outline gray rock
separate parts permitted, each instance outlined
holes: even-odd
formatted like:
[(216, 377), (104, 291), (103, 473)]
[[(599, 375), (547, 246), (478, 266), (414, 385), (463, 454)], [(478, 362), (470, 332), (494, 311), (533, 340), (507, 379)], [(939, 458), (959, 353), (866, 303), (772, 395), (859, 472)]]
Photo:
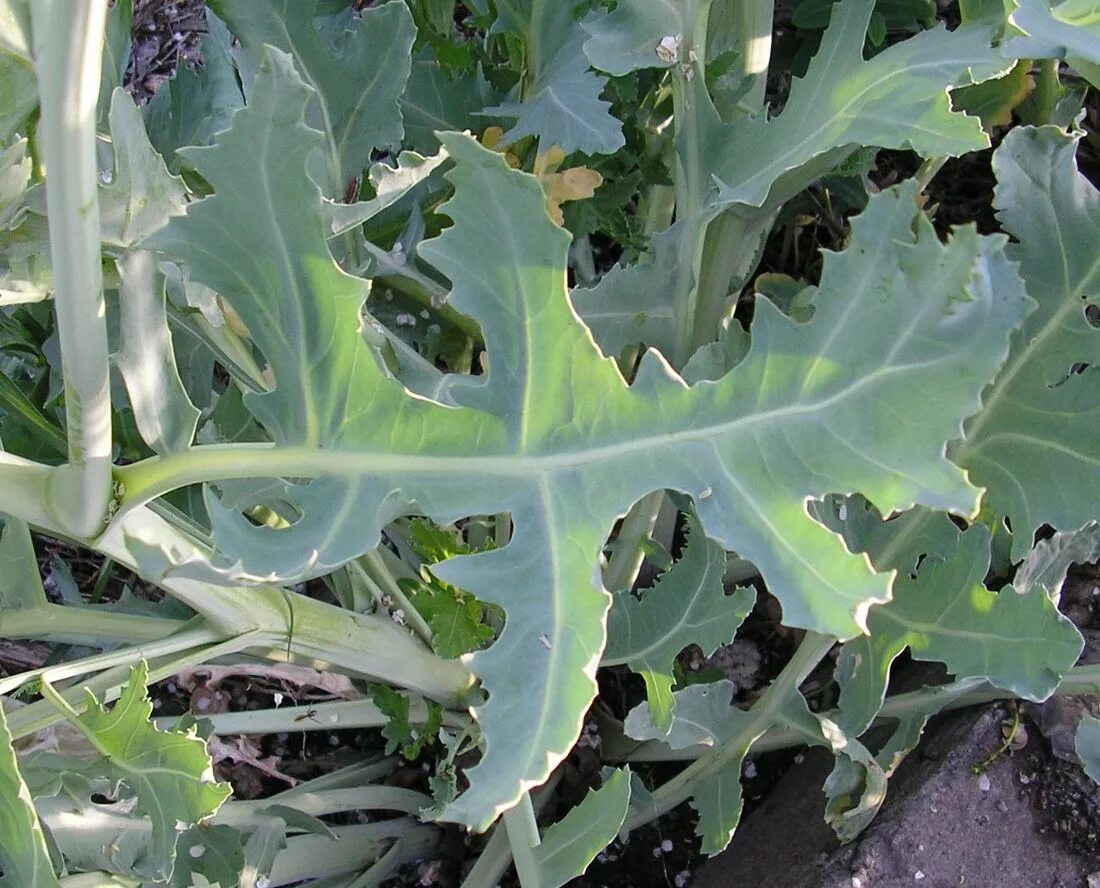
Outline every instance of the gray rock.
[[(1062, 770), (1067, 764), (1052, 757), (1039, 731), (1033, 731), (1026, 749), (997, 757), (979, 777), (971, 769), (1000, 747), (1007, 708), (997, 705), (953, 714), (935, 722), (922, 743), (891, 780), (888, 797), (876, 821), (852, 843), (841, 848), (821, 817), (825, 800), (820, 788), (833, 763), (823, 750), (815, 750), (785, 774), (759, 808), (746, 817), (727, 851), (705, 864), (696, 874), (693, 888), (941, 888), (1011, 886), (1022, 888), (1086, 888), (1090, 875), (1100, 871), (1100, 855), (1081, 841), (1066, 842), (1066, 838), (1097, 835), (1100, 791), (1086, 779), (1067, 794)], [(1057, 812), (1047, 810), (1053, 798)]]

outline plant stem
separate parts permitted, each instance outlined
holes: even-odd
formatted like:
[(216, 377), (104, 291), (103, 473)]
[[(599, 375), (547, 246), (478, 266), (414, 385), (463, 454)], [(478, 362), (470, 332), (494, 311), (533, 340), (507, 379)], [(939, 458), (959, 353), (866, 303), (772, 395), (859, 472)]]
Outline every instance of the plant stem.
[(673, 113), (676, 153), (674, 179), (676, 194), (676, 217), (685, 221), (687, 228), (674, 293), (674, 314), (676, 329), (674, 353), (668, 356), (675, 367), (683, 367), (693, 352), (699, 272), (706, 226), (703, 216), (703, 194), (707, 184), (704, 180), (703, 164), (704, 123), (699, 105), (705, 96), (705, 71), (706, 23), (709, 1), (686, 0), (685, 20), (694, 23), (693, 34), (684, 35), (680, 62), (672, 70)]
[(604, 587), (613, 593), (631, 590), (644, 560), (644, 551), (642, 545), (652, 532), (660, 513), (665, 494), (662, 489), (651, 493), (635, 504), (626, 515), (620, 528), (615, 548), (603, 573)]
[(534, 810), (529, 793), (525, 791), (517, 804), (503, 815), (511, 852), (522, 888), (541, 888), (541, 878), (534, 850), (541, 842)]
[(40, 98), (41, 145), (48, 178), (47, 201), (56, 316), (62, 357), (69, 462), (51, 493), (52, 512), (69, 535), (86, 539), (98, 535), (105, 523), (111, 495), (111, 419), (106, 315), (102, 284), (97, 174), (95, 158), (95, 129), (107, 0), (88, 0), (75, 4), (61, 0), (37, 0), (31, 7)]
[[(944, 712), (1002, 700), (1017, 699), (1017, 694), (994, 687), (983, 679), (969, 678), (955, 682), (888, 697), (878, 714), (872, 727), (883, 725), (914, 713), (927, 712), (929, 697), (939, 697), (944, 701), (938, 711)], [(647, 741), (638, 744), (634, 749), (621, 757), (622, 762), (695, 760), (711, 751), (712, 747), (700, 745), (674, 750), (659, 742)], [(1076, 666), (1067, 673), (1055, 691), (1054, 695), (1100, 695), (1100, 664)], [(755, 754), (797, 747), (805, 745), (805, 736), (799, 731), (789, 728), (772, 728), (753, 743), (751, 751)], [(820, 714), (822, 718), (838, 721), (840, 716), (839, 709)]]
[(748, 92), (741, 100), (741, 105), (760, 111), (764, 108), (771, 56), (774, 7), (773, 0), (734, 0), (734, 24), (741, 50), (740, 71), (743, 77), (751, 79)]
[(652, 804), (628, 819), (622, 828), (627, 832), (665, 813), (691, 797), (700, 782), (714, 777), (732, 760), (743, 754), (768, 727), (776, 722), (786, 704), (798, 690), (799, 684), (828, 653), (836, 642), (835, 638), (815, 633), (807, 633), (795, 654), (781, 673), (748, 713), (751, 717), (744, 725), (722, 744), (710, 749), (675, 777), (657, 789), (652, 795)]
[(1059, 69), (1059, 59), (1044, 59), (1039, 62), (1039, 71), (1035, 91), (1035, 122), (1039, 125), (1045, 125), (1051, 123), (1054, 117), (1060, 92)]
[(0, 612), (0, 637), (38, 640), (56, 643), (99, 646), (104, 639), (113, 643), (146, 644), (169, 636), (183, 626), (183, 621), (136, 614), (119, 613), (105, 607), (79, 607), (50, 604), (44, 608), (13, 609)]
[(433, 634), (428, 624), (402, 590), (385, 565), (377, 549), (366, 554), (359, 559), (368, 575), (393, 601), (401, 611), (407, 624), (430, 649), (433, 642)]

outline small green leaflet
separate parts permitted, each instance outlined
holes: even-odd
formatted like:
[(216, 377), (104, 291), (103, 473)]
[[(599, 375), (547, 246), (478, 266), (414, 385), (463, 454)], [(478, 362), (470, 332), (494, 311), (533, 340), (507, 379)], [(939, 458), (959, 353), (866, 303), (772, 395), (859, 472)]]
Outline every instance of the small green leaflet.
[(216, 812), (231, 793), (230, 785), (211, 782), (211, 765), (205, 743), (191, 731), (187, 733), (160, 732), (151, 723), (152, 706), (146, 691), (147, 666), (143, 660), (131, 670), (129, 682), (112, 710), (104, 709), (89, 692), (85, 711), (78, 716), (54, 691), (49, 698), (60, 704), (67, 717), (91, 742), (103, 757), (96, 764), (113, 781), (124, 784), (135, 796), (134, 811), (150, 818), (152, 828), (149, 844), (150, 876), (162, 879), (170, 877), (174, 866), (178, 823), (193, 824)]
[(0, 705), (0, 799), (4, 800), (0, 807), (0, 886), (7, 888), (50, 888), (59, 884), (51, 863), (44, 836), (29, 791), (20, 773), (3, 709)]
[(1013, 529), (1012, 559), (1021, 560), (1030, 549), (1034, 531), (1046, 523), (1059, 530), (1073, 530), (1096, 518), (1096, 505), (1100, 498), (1100, 329), (1087, 313), (1100, 310), (1100, 195), (1075, 166), (1074, 156), (1081, 134), (1067, 135), (1053, 127), (1013, 129), (993, 157), (998, 182), (993, 199), (1003, 226), (1019, 240), (1008, 248), (1008, 256), (1019, 263), (1028, 291), (1040, 306), (1013, 335), (1010, 358), (984, 399), (982, 410), (967, 424), (965, 439), (952, 451), (952, 458), (969, 472), (974, 482), (987, 488), (987, 502), (997, 513), (1007, 516)]
[(561, 820), (551, 826), (542, 837), (541, 843), (534, 850), (539, 872), (541, 888), (559, 888), (571, 880), (583, 874), (596, 855), (614, 839), (623, 823), (629, 806), (631, 793), (631, 773), (629, 767), (613, 771), (598, 790), (590, 790), (583, 801)]
[(645, 680), (650, 711), (656, 724), (668, 730), (672, 726), (674, 697), (672, 693), (674, 659), (689, 644), (698, 644), (709, 657), (718, 646), (730, 642), (755, 602), (755, 592), (750, 588), (740, 589), (726, 597), (723, 582), (726, 564), (726, 549), (706, 538), (693, 520), (683, 555), (639, 600), (629, 590), (616, 592), (609, 618), (608, 641), (602, 665), (627, 664)]
[(425, 747), (436, 741), (442, 723), (442, 708), (434, 702), (426, 701), (428, 710), (428, 721), (422, 724), (409, 722), (410, 703), (408, 697), (386, 685), (373, 685), (372, 690), (372, 700), (382, 713), (389, 717), (389, 721), (382, 731), (383, 736), (386, 740), (386, 754), (389, 755), (400, 749), (404, 757), (410, 761), (417, 760)]

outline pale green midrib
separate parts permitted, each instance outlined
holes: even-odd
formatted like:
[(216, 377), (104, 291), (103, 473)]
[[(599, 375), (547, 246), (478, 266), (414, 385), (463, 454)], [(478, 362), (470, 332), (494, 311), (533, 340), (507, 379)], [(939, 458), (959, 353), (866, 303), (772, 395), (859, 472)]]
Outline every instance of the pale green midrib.
[[(986, 632), (950, 628), (946, 623), (931, 623), (924, 621), (908, 619), (887, 609), (877, 612), (880, 617), (896, 624), (906, 630), (924, 635), (971, 640), (979, 643), (987, 655), (986, 647), (993, 644), (1010, 642), (1014, 644), (1040, 644), (1048, 647), (1054, 642), (1051, 638), (1043, 636), (1028, 636), (1014, 635), (1010, 637), (996, 635)], [(920, 660), (922, 651), (913, 650), (914, 655)], [(946, 621), (951, 618), (951, 613), (946, 612), (942, 615)], [(1018, 594), (1009, 590), (1002, 590), (999, 594)]]
[[(292, 257), (296, 255), (289, 248), (282, 226), (276, 224), (268, 226), (279, 248), (277, 252), (279, 263), (283, 266), (282, 278), (290, 287), (290, 301), (297, 318), (299, 334), (308, 329), (309, 323), (305, 313), (305, 306), (310, 303), (304, 296)], [(311, 378), (307, 349), (298, 342), (299, 348), (294, 348), (299, 364), (299, 389), (303, 394), (301, 405), (305, 412), (305, 433), (307, 443), (316, 444), (319, 439), (319, 426), (315, 400), (309, 395), (310, 387), (307, 383)], [(279, 192), (269, 183), (269, 171), (275, 167), (264, 160), (260, 165), (260, 174), (263, 185), (263, 190), (268, 206), (268, 219), (278, 219), (279, 215), (274, 205), (273, 196)], [(267, 127), (261, 143), (261, 158), (267, 156), (272, 130)], [(263, 300), (258, 298), (259, 294), (253, 291), (257, 303), (262, 309)], [(269, 366), (273, 359), (268, 358)], [(282, 300), (284, 304), (289, 300)]]
[[(1044, 451), (1055, 451), (1082, 463), (1093, 464), (1100, 468), (1100, 458), (1093, 457), (1082, 451), (1075, 450), (1056, 440), (1048, 438), (1041, 438), (1021, 432), (1004, 431), (993, 434), (987, 437), (982, 441), (970, 448), (967, 455), (975, 455), (981, 453), (995, 443), (1013, 442), (1027, 444)], [(986, 456), (989, 461), (1004, 466), (996, 460)]]
[[(321, 80), (306, 63), (306, 56), (299, 49), (290, 31), (286, 26), (287, 12), (287, 3), (284, 3), (279, 18), (279, 24), (296, 67), (308, 78), (308, 84), (313, 91), (323, 119), (324, 131), (323, 135), (328, 147), (329, 159), (332, 170), (339, 176), (341, 172), (339, 160), (339, 151), (329, 109), (321, 85)], [(340, 188), (344, 186), (337, 182), (334, 187)]]
[(245, 477), (356, 475), (384, 472), (408, 475), (452, 475), (460, 477), (467, 473), (481, 473), (504, 477), (530, 478), (604, 462), (619, 462), (637, 454), (651, 454), (654, 449), (696, 442), (710, 443), (756, 425), (823, 412), (884, 376), (941, 362), (936, 360), (879, 368), (829, 397), (811, 404), (789, 405), (710, 425), (647, 436), (639, 436), (605, 445), (544, 455), (511, 453), (458, 456), (437, 456), (408, 453), (322, 450), (299, 446), (281, 447), (271, 444), (243, 445), (203, 445), (175, 454), (153, 457), (115, 471), (129, 489), (129, 493), (152, 497), (189, 483)]

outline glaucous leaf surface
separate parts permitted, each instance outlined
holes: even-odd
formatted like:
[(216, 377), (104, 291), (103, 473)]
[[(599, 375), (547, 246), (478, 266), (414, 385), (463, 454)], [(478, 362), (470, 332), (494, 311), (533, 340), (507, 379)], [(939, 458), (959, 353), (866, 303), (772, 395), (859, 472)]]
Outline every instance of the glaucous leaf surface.
[(951, 454), (976, 483), (987, 488), (987, 504), (1010, 521), (1013, 531), (1012, 558), (1021, 560), (1030, 548), (1034, 531), (1046, 523), (1059, 530), (1073, 530), (1096, 518), (1096, 504), (1100, 499), (1100, 434), (1100, 300), (1100, 196), (1076, 167), (1074, 157), (1080, 134), (1069, 136), (1052, 127), (1013, 129), (993, 157), (998, 182), (993, 200), (1002, 224), (1019, 241), (1008, 248), (1008, 255), (1019, 263), (1028, 291), (1039, 305), (1013, 336), (1011, 356), (985, 398), (981, 411), (966, 425), (966, 438)]
[(233, 113), (244, 104), (231, 51), (231, 37), (224, 23), (208, 9), (206, 15), (208, 32), (199, 42), (204, 65), (201, 72), (194, 71), (187, 65), (179, 65), (174, 77), (159, 89), (145, 109), (149, 138), (156, 151), (162, 155), (171, 172), (179, 174), (181, 163), (174, 152), (183, 146), (211, 144), (215, 134), (228, 128)]
[(144, 441), (157, 453), (186, 449), (192, 442), (201, 413), (191, 402), (181, 380), (169, 331), (165, 302), (165, 279), (156, 266), (156, 256), (148, 250), (130, 250), (118, 261), (121, 347), (113, 358), (124, 380), (136, 423)]
[(216, 0), (209, 5), (225, 22), (250, 55), (252, 64), (262, 57), (264, 46), (276, 47), (292, 55), (298, 72), (313, 89), (306, 120), (324, 134), (323, 173), (317, 180), (329, 198), (340, 195), (349, 182), (370, 165), (372, 150), (399, 144), (403, 134), (402, 117), (398, 102), (409, 74), (415, 27), (406, 3), (395, 0), (354, 14), (350, 7), (336, 13), (326, 14), (333, 7), (322, 0), (251, 0), (245, 3)]
[(1100, 64), (1100, 12), (1093, 0), (1065, 0), (1059, 3), (1052, 3), (1047, 0), (1014, 0), (1015, 8), (1008, 21), (1022, 32), (1023, 36), (1011, 37), (1005, 41), (1005, 54), (1020, 58), (1078, 58), (1093, 64)]
[(832, 20), (804, 77), (794, 81), (783, 111), (772, 119), (763, 114), (734, 125), (722, 125), (715, 114), (707, 125), (705, 157), (709, 161), (720, 191), (711, 204), (716, 210), (734, 203), (762, 206), (777, 179), (835, 149), (858, 145), (913, 149), (925, 156), (957, 155), (989, 146), (979, 120), (951, 111), (947, 90), (1006, 73), (1012, 65), (991, 46), (992, 31), (974, 26), (945, 31), (942, 26), (900, 41), (865, 62), (862, 48), (876, 0), (844, 0), (833, 7)]
[(542, 152), (557, 144), (568, 154), (578, 151), (588, 154), (610, 154), (626, 144), (621, 123), (610, 114), (610, 102), (600, 98), (607, 79), (591, 70), (584, 49), (587, 34), (571, 15), (576, 2), (537, 3), (521, 0), (515, 7), (519, 14), (505, 13), (508, 27), (518, 30), (523, 36), (527, 49), (527, 75), (518, 99), (483, 109), (486, 115), (515, 119), (515, 124), (501, 136), (501, 144), (510, 144), (526, 136), (537, 136)]
[(7, 888), (23, 888), (27, 886), (46, 888), (59, 885), (48, 852), (44, 835), (36, 813), (31, 795), (20, 773), (3, 707), (0, 705), (0, 798), (3, 802), (0, 806), (0, 886)]
[(126, 688), (111, 710), (104, 709), (89, 693), (88, 706), (80, 716), (78, 726), (103, 756), (97, 762), (114, 781), (124, 781), (135, 797), (133, 810), (151, 819), (152, 831), (147, 850), (151, 863), (151, 874), (165, 878), (171, 874), (176, 851), (177, 823), (192, 824), (215, 812), (231, 793), (230, 786), (212, 782), (210, 759), (203, 741), (192, 733), (160, 732), (150, 722), (152, 707), (146, 688), (147, 669), (144, 662), (133, 668)]
[(1013, 583), (1018, 592), (1027, 592), (1040, 585), (1057, 601), (1063, 583), (1072, 564), (1088, 564), (1100, 560), (1100, 522), (1092, 521), (1076, 531), (1055, 533), (1053, 537), (1039, 541), (1018, 568)]
[[(597, 557), (612, 524), (633, 502), (655, 489), (671, 488), (694, 496), (705, 534), (754, 562), (783, 603), (786, 623), (848, 637), (860, 632), (868, 605), (889, 598), (888, 577), (875, 574), (806, 513), (805, 500), (838, 489), (860, 490), (885, 511), (921, 503), (970, 513), (979, 493), (942, 454), (1006, 355), (1008, 335), (1029, 304), (998, 241), (963, 230), (944, 246), (915, 207), (911, 185), (878, 195), (855, 223), (852, 248), (827, 258), (810, 323), (798, 324), (761, 299), (748, 355), (726, 377), (688, 387), (655, 351), (645, 357), (632, 387), (602, 355), (567, 300), (568, 233), (550, 222), (540, 185), (464, 135), (440, 136), (453, 162), (454, 198), (440, 209), (454, 224), (418, 251), (454, 284), (449, 305), (481, 322), (489, 369), (483, 376), (447, 378), (446, 405), (411, 394), (393, 379), (357, 332), (365, 283), (340, 272), (328, 251), (319, 187), (306, 176), (310, 155), (325, 140), (302, 120), (313, 94), (285, 53), (269, 48), (254, 80), (249, 103), (214, 147), (183, 152), (216, 191), (154, 236), (150, 243), (188, 264), (193, 278), (218, 291), (240, 315), (276, 381), (273, 391), (245, 394), (245, 404), (276, 440), (274, 450), (220, 451), (200, 470), (210, 477), (294, 476), (281, 493), (299, 518), (289, 529), (258, 528), (208, 491), (207, 500), (224, 569), (235, 575), (293, 577), (322, 573), (375, 546), (382, 527), (398, 515), (422, 512), (444, 523), (472, 514), (512, 513), (512, 542), (496, 551), (458, 557), (434, 569), (442, 579), (506, 610), (507, 624), (496, 644), (468, 659), (490, 696), (479, 709), (487, 758), (469, 773), (471, 787), (447, 813), (482, 828), (567, 754), (593, 695), (609, 596), (594, 583)], [(153, 490), (168, 460), (122, 471), (130, 492)], [(894, 409), (914, 398), (927, 405), (919, 415)]]
[(1095, 782), (1100, 783), (1100, 720), (1086, 712), (1077, 727), (1076, 740), (1076, 752), (1086, 773)]
[(610, 357), (618, 357), (627, 346), (643, 344), (669, 355), (673, 353), (676, 333), (673, 304), (684, 244), (685, 222), (679, 222), (654, 237), (650, 244), (650, 256), (633, 265), (612, 267), (592, 288), (574, 288), (571, 293), (572, 304), (592, 333), (603, 352)]
[(644, 679), (651, 713), (655, 723), (666, 728), (671, 728), (674, 698), (672, 691), (675, 657), (690, 644), (698, 644), (708, 657), (719, 646), (730, 642), (755, 602), (755, 591), (744, 587), (727, 597), (723, 582), (726, 565), (726, 549), (706, 538), (694, 521), (683, 552), (678, 561), (660, 577), (653, 587), (642, 591), (640, 600), (629, 590), (615, 592), (608, 624), (608, 641), (602, 665), (626, 664)]
[(547, 830), (534, 852), (542, 888), (558, 888), (584, 873), (596, 855), (616, 837), (627, 813), (631, 794), (631, 773), (629, 767), (613, 771), (598, 790), (590, 790), (582, 802)]
[(101, 175), (99, 207), (102, 236), (105, 243), (124, 249), (135, 246), (148, 235), (165, 224), (169, 216), (182, 213), (185, 205), (186, 189), (178, 178), (169, 174), (162, 159), (154, 150), (147, 135), (141, 114), (130, 95), (120, 88), (112, 93), (109, 117), (114, 158), (113, 170)]
[(869, 726), (885, 697), (891, 662), (907, 647), (915, 659), (942, 661), (957, 679), (979, 677), (1025, 698), (1040, 701), (1052, 694), (1064, 672), (1075, 664), (1083, 643), (1079, 632), (1054, 606), (1045, 589), (1037, 588), (1027, 594), (1019, 594), (1009, 585), (996, 594), (982, 584), (989, 564), (989, 531), (982, 525), (974, 525), (959, 537), (958, 549), (948, 560), (930, 556), (924, 560), (914, 580), (902, 575), (895, 583), (893, 601), (871, 610), (868, 620), (869, 635), (845, 643), (838, 665), (842, 729), (856, 737)]
[(684, 33), (689, 32), (683, 20), (683, 6), (672, 0), (621, 0), (611, 13), (599, 11), (589, 16), (582, 24), (590, 36), (583, 48), (593, 67), (615, 76), (622, 76), (639, 69), (655, 67), (667, 67), (674, 63), (673, 52), (678, 52), (677, 35), (682, 43)]

